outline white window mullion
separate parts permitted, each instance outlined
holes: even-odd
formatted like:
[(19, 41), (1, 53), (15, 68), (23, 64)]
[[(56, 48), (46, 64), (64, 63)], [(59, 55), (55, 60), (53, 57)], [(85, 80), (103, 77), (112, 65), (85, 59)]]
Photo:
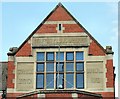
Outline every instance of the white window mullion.
[(54, 52), (54, 89), (56, 89), (56, 52)]
[(45, 57), (44, 55), (45, 59), (45, 64), (44, 65), (45, 67), (44, 70), (45, 68), (44, 73), (44, 89), (46, 89), (46, 51), (45, 53)]
[(75, 64), (76, 60), (76, 52), (74, 50), (74, 89), (76, 89), (76, 62)]

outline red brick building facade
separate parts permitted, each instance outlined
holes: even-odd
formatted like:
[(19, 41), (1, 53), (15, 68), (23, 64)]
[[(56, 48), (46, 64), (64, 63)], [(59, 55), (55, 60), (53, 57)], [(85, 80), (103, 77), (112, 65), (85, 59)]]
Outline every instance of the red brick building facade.
[(63, 5), (59, 3), (56, 7), (43, 21), (32, 33), (21, 45), (19, 48), (13, 47), (8, 54), (8, 68), (7, 91), (7, 97), (22, 98), (32, 97), (36, 98), (51, 98), (55, 97), (70, 98), (96, 98), (98, 99), (108, 97), (115, 98), (114, 89), (114, 78), (113, 57), (112, 46), (107, 46), (105, 50), (91, 35), (68, 11)]

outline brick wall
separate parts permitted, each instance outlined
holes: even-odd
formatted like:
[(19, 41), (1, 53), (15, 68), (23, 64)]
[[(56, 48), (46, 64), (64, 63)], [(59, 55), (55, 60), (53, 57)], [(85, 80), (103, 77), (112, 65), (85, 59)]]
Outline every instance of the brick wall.
[(22, 56), (27, 56), (31, 55), (31, 43), (30, 45), (27, 41), (16, 54), (17, 57)]
[(56, 26), (57, 28), (57, 24), (43, 24), (36, 32), (36, 34), (43, 33), (57, 33)]
[(107, 60), (106, 66), (107, 70), (107, 73), (106, 74), (107, 80), (106, 84), (107, 88), (112, 87), (113, 89), (114, 85), (114, 79), (113, 81), (114, 77), (113, 64), (113, 60)]
[(8, 61), (8, 73), (7, 84), (7, 88), (14, 88), (13, 78), (14, 80), (15, 78), (15, 74), (13, 72), (14, 68), (15, 70), (14, 62), (12, 61)]
[[(7, 99), (17, 99), (15, 98), (21, 95), (23, 95), (23, 93), (8, 93), (7, 95)], [(22, 99), (38, 99), (37, 96), (37, 94), (33, 95), (25, 97), (19, 98)]]
[(61, 94), (63, 93), (59, 94), (46, 94), (45, 96), (46, 98), (44, 99), (48, 99), (57, 98), (58, 99), (62, 97), (62, 99), (72, 99), (72, 95), (67, 93)]
[(103, 95), (101, 96), (105, 98), (102, 99), (114, 99), (114, 92), (97, 92), (97, 93)]
[(100, 48), (101, 47), (97, 45), (95, 41), (92, 40), (91, 44), (90, 42), (89, 50), (89, 54), (92, 54), (94, 56), (104, 56), (105, 55), (104, 51)]
[(63, 24), (63, 27), (66, 29), (62, 31), (65, 33), (78, 32), (84, 32), (84, 30), (77, 24)]
[(89, 95), (89, 96), (81, 94), (78, 94), (78, 99), (100, 99), (100, 98), (92, 96)]
[(49, 21), (68, 21), (73, 20), (71, 16), (60, 6), (56, 9), (56, 11), (46, 20)]
[[(74, 98), (72, 97), (72, 93), (51, 93), (49, 94), (45, 94), (45, 99), (54, 99), (52, 98), (56, 99), (74, 99), (75, 97)], [(97, 92), (97, 94), (101, 94), (103, 98), (104, 99), (114, 99), (114, 93), (112, 92)], [(80, 94), (79, 93), (77, 97), (80, 99), (100, 99), (98, 97), (86, 95)], [(8, 99), (12, 98), (10, 99), (17, 99), (15, 98), (21, 95), (23, 95), (23, 93), (8, 93), (7, 96)], [(22, 98), (20, 99), (29, 99), (27, 98), (32, 99), (35, 98), (33, 99), (38, 99), (41, 97), (37, 98), (39, 96), (36, 94)]]

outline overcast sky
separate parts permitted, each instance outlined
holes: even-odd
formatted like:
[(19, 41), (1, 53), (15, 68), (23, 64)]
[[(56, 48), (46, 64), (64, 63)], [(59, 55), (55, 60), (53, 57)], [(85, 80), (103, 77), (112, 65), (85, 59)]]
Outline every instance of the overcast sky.
[[(47, 3), (41, 2), (32, 3), (28, 2), (17, 3), (11, 2), (13, 3), (2, 3), (2, 6), (0, 3), (0, 7), (2, 7), (2, 13), (0, 13), (0, 16), (2, 16), (2, 24), (0, 24), (0, 31), (1, 35), (0, 40), (0, 45), (2, 45), (0, 49), (0, 55), (3, 55), (0, 57), (0, 61), (7, 61), (7, 51), (8, 53), (10, 47), (19, 47), (22, 43), (32, 32), (42, 21), (54, 8), (58, 3), (59, 2), (45, 2)], [(109, 45), (111, 45), (115, 54), (114, 55), (114, 66), (116, 66), (116, 73), (118, 73), (118, 27), (118, 9), (117, 2), (115, 3), (116, 2), (109, 3), (111, 2), (102, 2), (104, 3), (98, 2), (99, 3), (91, 2), (75, 2), (77, 3), (69, 2), (63, 2), (62, 4), (66, 7), (71, 14), (85, 27), (91, 34), (104, 48)], [(118, 83), (118, 74), (116, 77), (116, 83)], [(117, 87), (116, 89), (116, 90), (118, 94)], [(1, 22), (1, 18), (0, 20)]]

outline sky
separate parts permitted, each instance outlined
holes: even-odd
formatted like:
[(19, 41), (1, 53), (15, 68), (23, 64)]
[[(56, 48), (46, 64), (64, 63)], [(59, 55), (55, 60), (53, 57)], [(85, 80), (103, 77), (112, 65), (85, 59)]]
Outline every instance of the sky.
[[(44, 19), (55, 7), (58, 3), (59, 2), (8, 2), (3, 2), (1, 3), (0, 4), (0, 9), (2, 13), (0, 13), (0, 57), (0, 61), (7, 61), (7, 51), (8, 53), (10, 47), (19, 47), (22, 43), (32, 32)], [(107, 46), (112, 46), (114, 53), (114, 65), (116, 68), (115, 73), (117, 74), (116, 77), (116, 96), (118, 96), (118, 89), (117, 91), (118, 85), (118, 38), (118, 3), (116, 2), (62, 2), (62, 3), (68, 10), (88, 31), (104, 48)]]

